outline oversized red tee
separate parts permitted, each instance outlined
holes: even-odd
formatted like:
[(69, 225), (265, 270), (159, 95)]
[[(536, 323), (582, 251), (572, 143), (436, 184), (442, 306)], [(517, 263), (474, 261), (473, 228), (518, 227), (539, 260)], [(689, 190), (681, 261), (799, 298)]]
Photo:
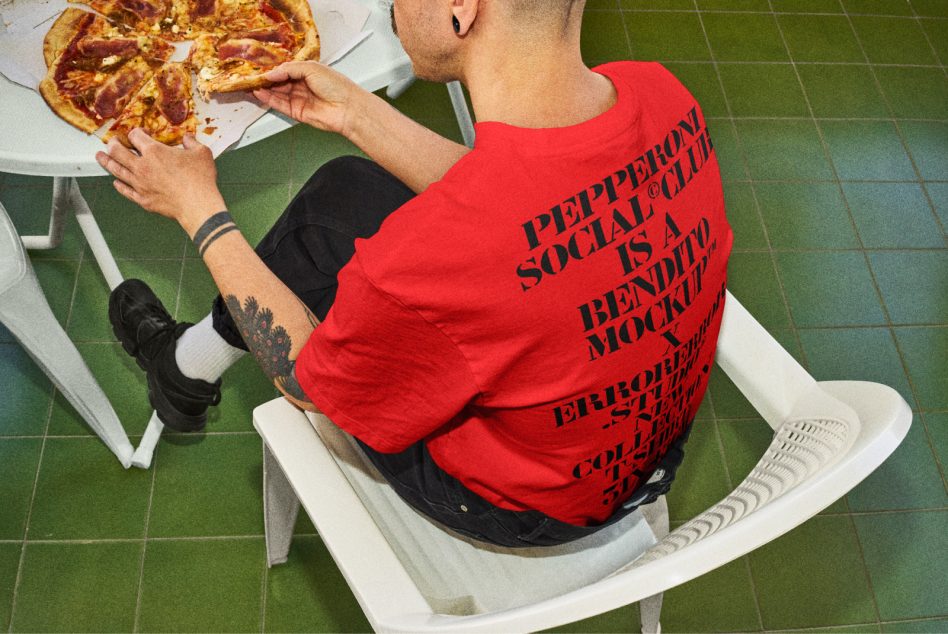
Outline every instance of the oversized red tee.
[(336, 424), (381, 452), (398, 452), (423, 439), (437, 465), (491, 503), (510, 510), (536, 510), (572, 524), (600, 523), (648, 477), (665, 451), (693, 419), (706, 387), (724, 303), (726, 264), (733, 238), (726, 219), (719, 170), (704, 118), (692, 95), (658, 63), (618, 62), (595, 68), (614, 83), (618, 100), (612, 108), (587, 122), (564, 128), (523, 129), (496, 122), (477, 123), (475, 147), (440, 180), (392, 214), (374, 237), (356, 242), (355, 256), (339, 275), (338, 295), (324, 322), (314, 332), (297, 360), (297, 377), (308, 395)]

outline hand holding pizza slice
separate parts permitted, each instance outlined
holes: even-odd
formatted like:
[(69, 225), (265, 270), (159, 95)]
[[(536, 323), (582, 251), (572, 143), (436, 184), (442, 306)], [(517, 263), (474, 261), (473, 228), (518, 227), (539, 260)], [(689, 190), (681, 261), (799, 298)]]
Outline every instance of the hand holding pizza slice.
[(319, 59), (319, 38), (307, 0), (264, 0), (259, 4), (260, 10), (239, 12), (229, 16), (227, 25), (231, 29), (224, 35), (202, 35), (197, 38), (191, 51), (190, 62), (198, 78), (199, 91), (206, 97), (211, 93), (250, 90), (270, 85), (264, 74), (284, 62)]

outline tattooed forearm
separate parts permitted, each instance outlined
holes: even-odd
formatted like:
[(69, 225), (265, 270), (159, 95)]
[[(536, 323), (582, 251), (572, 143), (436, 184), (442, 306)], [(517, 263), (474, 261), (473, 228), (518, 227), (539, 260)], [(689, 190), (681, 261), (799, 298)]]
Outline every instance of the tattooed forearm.
[[(260, 307), (255, 297), (247, 297), (242, 306), (235, 295), (227, 295), (224, 299), (226, 305), (235, 322), (246, 345), (265, 374), (287, 395), (303, 403), (310, 402), (295, 377), (295, 361), (289, 358), (292, 346), (291, 338), (283, 326), (275, 325), (272, 311), (268, 308)], [(315, 327), (314, 318), (310, 316), (310, 321)]]
[(192, 239), (202, 257), (210, 245), (220, 237), (232, 231), (238, 230), (232, 218), (228, 212), (224, 210), (208, 218), (195, 233)]

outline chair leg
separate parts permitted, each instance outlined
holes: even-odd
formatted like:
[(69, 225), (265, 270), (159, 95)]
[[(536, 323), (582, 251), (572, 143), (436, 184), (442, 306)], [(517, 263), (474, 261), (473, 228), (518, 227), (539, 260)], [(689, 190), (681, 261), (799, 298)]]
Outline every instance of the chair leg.
[(644, 599), (639, 602), (642, 631), (643, 634), (660, 634), (661, 630), (660, 616), (663, 598), (663, 592)]
[(282, 469), (264, 441), (263, 446), (263, 473), (265, 534), (269, 567), (286, 562), (300, 505), (300, 502)]
[(52, 313), (32, 269), (29, 265), (24, 277), (4, 292), (0, 301), (0, 322), (7, 328), (92, 429), (116, 455), (124, 467), (129, 468), (134, 450), (113, 408), (80, 355)]
[(397, 99), (417, 80), (413, 73), (406, 78), (392, 83), (386, 89), (386, 94), (389, 99)]
[(464, 95), (460, 82), (456, 81), (452, 81), (447, 84), (447, 86), (454, 110), (465, 146), (473, 147), (475, 138), (473, 123)]
[[(661, 541), (669, 533), (669, 516), (666, 497), (662, 495), (652, 504), (642, 507), (643, 514), (657, 540)], [(642, 629), (643, 634), (661, 634), (660, 616), (663, 600), (663, 592), (641, 600), (639, 604)]]

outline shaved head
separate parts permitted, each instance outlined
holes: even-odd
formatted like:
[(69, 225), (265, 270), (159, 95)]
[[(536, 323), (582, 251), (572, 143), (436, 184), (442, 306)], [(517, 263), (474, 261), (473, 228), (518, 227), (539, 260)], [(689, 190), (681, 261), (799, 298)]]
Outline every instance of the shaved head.
[(553, 27), (561, 34), (565, 33), (566, 28), (570, 20), (571, 16), (580, 14), (586, 0), (498, 0), (498, 4), (504, 7), (505, 11), (513, 20), (524, 21), (523, 27), (534, 27), (521, 30), (547, 30)]

